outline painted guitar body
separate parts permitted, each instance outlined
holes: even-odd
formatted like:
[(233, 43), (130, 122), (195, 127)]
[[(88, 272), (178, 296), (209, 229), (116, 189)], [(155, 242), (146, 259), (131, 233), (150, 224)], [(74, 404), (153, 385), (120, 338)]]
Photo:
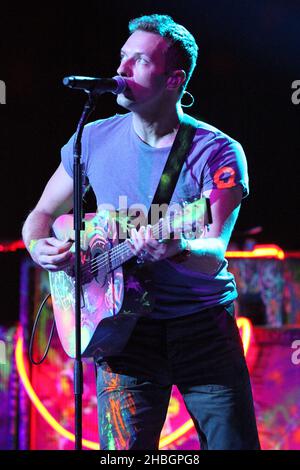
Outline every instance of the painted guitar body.
[[(130, 248), (130, 240), (119, 242), (119, 224), (116, 219), (116, 214), (106, 210), (101, 210), (94, 214), (85, 214), (85, 227), (81, 237), (81, 355), (95, 355), (95, 349), (92, 353), (88, 348), (93, 337), (98, 341), (92, 341), (101, 354), (113, 354), (124, 346), (139, 316), (143, 315), (152, 310), (155, 299), (151, 292), (152, 281), (151, 276), (153, 263), (138, 265)], [(49, 273), (50, 285), (55, 321), (59, 337), (64, 350), (70, 357), (75, 358), (75, 281), (73, 267), (67, 270)], [(171, 218), (161, 219), (152, 229), (157, 239), (163, 240), (172, 233), (182, 233), (182, 220), (191, 225), (196, 218), (198, 237), (206, 224), (207, 209), (208, 199), (202, 198), (184, 207), (182, 213)], [(61, 240), (69, 239), (74, 240), (73, 215), (62, 215), (56, 219), (53, 225), (53, 230), (55, 237)]]
[[(105, 273), (100, 269), (93, 275), (88, 277), (88, 282), (82, 282), (81, 307), (81, 332), (82, 354), (85, 351), (99, 323), (105, 318), (115, 316), (119, 311), (123, 302), (124, 288), (122, 266), (109, 273)], [(75, 291), (74, 276), (68, 274), (64, 271), (49, 273), (51, 294), (56, 325), (60, 340), (64, 349), (70, 357), (75, 357)], [(87, 265), (99, 256), (118, 244), (115, 222), (109, 217), (109, 211), (95, 214), (87, 214), (85, 220), (85, 230), (83, 234), (81, 244), (83, 265)], [(59, 239), (74, 239), (73, 215), (62, 215), (55, 221), (53, 228), (55, 236)]]

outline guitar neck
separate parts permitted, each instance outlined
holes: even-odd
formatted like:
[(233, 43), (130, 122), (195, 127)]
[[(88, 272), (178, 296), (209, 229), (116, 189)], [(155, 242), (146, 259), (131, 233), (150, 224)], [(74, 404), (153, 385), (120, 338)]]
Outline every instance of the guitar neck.
[[(130, 240), (125, 240), (125, 241), (99, 256), (102, 258), (102, 262), (106, 267), (107, 272), (113, 271), (135, 256), (132, 252), (129, 246)], [(168, 220), (160, 219), (159, 222), (152, 227), (153, 237), (158, 240), (163, 240), (170, 236), (173, 230), (169, 230)]]
[[(181, 234), (197, 220), (198, 225), (198, 229), (202, 230), (205, 224), (205, 215), (207, 212), (209, 200), (206, 198), (201, 198), (183, 208), (183, 211), (179, 211), (160, 219), (157, 223), (152, 226), (153, 237), (157, 240), (162, 241), (166, 239), (169, 239), (172, 234), (177, 233)], [(135, 256), (132, 252), (129, 246), (130, 241), (128, 239), (100, 255), (97, 263), (99, 268), (103, 269), (108, 273), (121, 266), (130, 259)], [(208, 217), (209, 224), (211, 221), (211, 217)]]

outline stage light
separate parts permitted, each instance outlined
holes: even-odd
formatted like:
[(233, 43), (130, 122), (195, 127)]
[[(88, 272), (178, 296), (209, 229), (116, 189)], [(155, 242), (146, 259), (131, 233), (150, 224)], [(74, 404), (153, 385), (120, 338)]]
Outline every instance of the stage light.
[(244, 350), (245, 357), (247, 357), (248, 349), (249, 351), (250, 342), (252, 334), (252, 325), (249, 319), (245, 317), (240, 317), (238, 318), (237, 319), (237, 325), (240, 331), (241, 336)]
[(285, 254), (283, 250), (279, 246), (272, 244), (265, 245), (255, 245), (252, 251), (226, 251), (226, 258), (271, 258), (269, 257), (276, 258), (282, 260), (285, 258)]

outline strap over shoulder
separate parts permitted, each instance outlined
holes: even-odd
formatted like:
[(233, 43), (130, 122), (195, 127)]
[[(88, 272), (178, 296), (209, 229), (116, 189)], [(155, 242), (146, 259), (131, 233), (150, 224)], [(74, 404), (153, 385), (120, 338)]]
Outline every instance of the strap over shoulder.
[(175, 188), (182, 167), (190, 150), (197, 129), (199, 125), (197, 120), (186, 114), (184, 114), (170, 152), (166, 163), (159, 183), (153, 199), (152, 204), (169, 204)]

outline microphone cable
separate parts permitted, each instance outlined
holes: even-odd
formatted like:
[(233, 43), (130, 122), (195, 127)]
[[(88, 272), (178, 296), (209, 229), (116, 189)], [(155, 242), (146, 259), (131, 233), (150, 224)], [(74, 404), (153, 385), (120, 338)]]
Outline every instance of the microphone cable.
[(36, 361), (33, 357), (33, 348), (34, 340), (38, 323), (44, 306), (48, 299), (51, 295), (52, 294), (48, 293), (40, 305), (33, 325), (29, 344), (29, 358), (32, 364), (36, 365), (40, 365), (45, 359), (48, 353), (53, 335), (54, 331), (55, 324), (55, 320), (53, 318), (53, 321), (50, 332), (48, 342), (46, 346), (45, 350), (40, 360)]

